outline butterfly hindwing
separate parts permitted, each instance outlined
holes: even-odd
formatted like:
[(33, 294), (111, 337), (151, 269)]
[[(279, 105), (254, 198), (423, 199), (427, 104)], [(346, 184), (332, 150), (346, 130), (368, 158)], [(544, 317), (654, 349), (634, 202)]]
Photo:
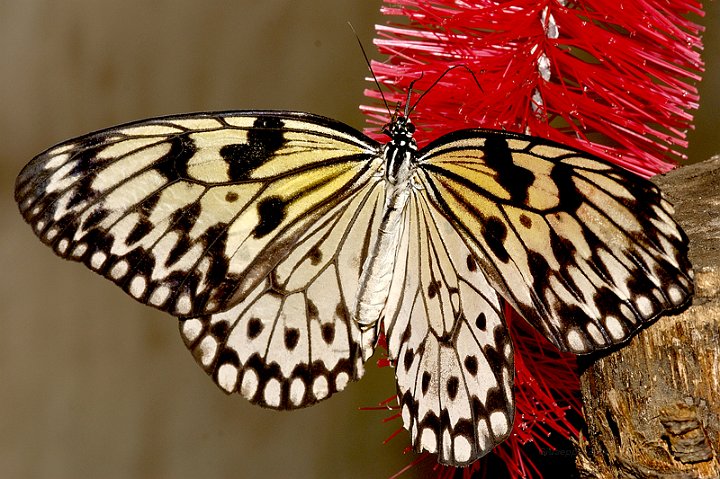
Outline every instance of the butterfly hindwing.
[(226, 393), (237, 392), (252, 402), (267, 407), (279, 409), (292, 409), (311, 405), (345, 388), (348, 382), (360, 379), (363, 372), (363, 350), (370, 357), (375, 341), (362, 345), (357, 323), (351, 319), (350, 312), (357, 288), (365, 252), (361, 246), (370, 243), (377, 229), (378, 217), (375, 213), (382, 207), (384, 195), (380, 178), (338, 204), (310, 229), (289, 249), (288, 256), (277, 265), (245, 300), (228, 311), (181, 321), (181, 335), (200, 365)]
[(16, 197), (22, 213), (38, 235), (62, 257), (79, 261), (118, 284), (135, 299), (184, 318), (225, 309), (242, 300), (285, 254), (285, 249), (337, 202), (365, 185), (379, 168), (379, 146), (360, 133), (339, 122), (302, 112), (249, 112), (206, 113), (154, 119), (116, 127), (65, 142), (38, 156), (21, 171), (16, 184)]
[(504, 320), (501, 299), (489, 284), (470, 251), (448, 220), (427, 201), (425, 192), (417, 189), (406, 208), (405, 227), (385, 316), (389, 356), (395, 362), (398, 393), (404, 426), (408, 429), (415, 449), (437, 453), (440, 463), (465, 466), (486, 454), (509, 435), (514, 419), (514, 404), (512, 390), (514, 370), (512, 345)]
[(638, 328), (664, 311), (682, 306), (692, 293), (692, 273), (687, 257), (687, 238), (671, 217), (672, 207), (653, 184), (591, 156), (549, 141), (510, 133), (479, 130), (462, 130), (440, 138), (419, 153), (421, 183), (430, 193), (431, 200), (450, 218), (489, 276), (492, 284), (518, 311), (561, 350), (586, 353), (625, 341)]

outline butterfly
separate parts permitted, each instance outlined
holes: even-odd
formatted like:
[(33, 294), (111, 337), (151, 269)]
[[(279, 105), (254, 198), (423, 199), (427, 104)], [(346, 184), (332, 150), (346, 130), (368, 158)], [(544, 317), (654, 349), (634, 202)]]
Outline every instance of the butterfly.
[(61, 143), (34, 158), (17, 177), (15, 196), (22, 214), (39, 238), (63, 258), (78, 261), (114, 282), (135, 299), (180, 318), (180, 335), (198, 362), (222, 390), (268, 408), (297, 409), (322, 401), (359, 379), (381, 333), (386, 334), (388, 355), (395, 366), (400, 413), (416, 450), (437, 453), (440, 463), (461, 466), (477, 460), (510, 435), (515, 413), (513, 347), (504, 318), (505, 300), (560, 350), (583, 354), (625, 342), (643, 324), (686, 303), (694, 290), (686, 236), (672, 218), (673, 208), (655, 185), (587, 153), (547, 140), (504, 131), (468, 129), (451, 132), (419, 150), (413, 137), (414, 128), (406, 108), (383, 129), (390, 141), (381, 143), (340, 122), (312, 114), (287, 111), (232, 111), (161, 117), (113, 127)]

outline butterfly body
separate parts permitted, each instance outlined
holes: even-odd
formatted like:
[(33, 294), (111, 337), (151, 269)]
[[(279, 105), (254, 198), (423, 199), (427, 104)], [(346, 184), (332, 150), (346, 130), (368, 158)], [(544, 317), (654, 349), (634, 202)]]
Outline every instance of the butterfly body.
[(282, 111), (236, 111), (163, 117), (114, 127), (59, 144), (34, 158), (18, 176), (15, 196), (24, 217), (42, 241), (62, 257), (80, 262), (117, 284), (137, 300), (179, 317), (181, 336), (199, 364), (226, 393), (236, 393), (265, 408), (292, 409), (309, 406), (328, 397), (362, 376), (364, 360), (373, 354), (378, 331), (385, 331), (389, 358), (394, 362), (402, 419), (416, 449), (437, 453), (441, 463), (464, 466), (483, 456), (510, 434), (514, 418), (513, 381), (513, 346), (503, 317), (505, 300), (561, 350), (584, 354), (626, 341), (643, 324), (686, 303), (692, 293), (692, 271), (687, 258), (687, 238), (672, 218), (672, 207), (654, 185), (586, 153), (543, 139), (500, 131), (473, 129), (452, 132), (417, 150), (408, 116), (396, 117), (386, 130), (390, 140), (385, 146), (339, 122), (311, 114)]
[[(385, 182), (385, 197), (381, 221), (374, 242), (369, 249), (361, 273), (354, 317), (363, 332), (378, 324), (389, 294), (389, 290), (395, 268), (395, 263), (402, 233), (404, 228), (403, 219), (406, 206), (411, 193), (412, 179), (416, 166), (417, 145), (412, 137), (413, 126), (403, 117), (402, 128), (398, 128), (398, 119), (392, 125), (384, 132), (392, 139), (382, 148), (385, 167), (383, 175)], [(372, 341), (375, 335), (371, 335), (368, 341)]]

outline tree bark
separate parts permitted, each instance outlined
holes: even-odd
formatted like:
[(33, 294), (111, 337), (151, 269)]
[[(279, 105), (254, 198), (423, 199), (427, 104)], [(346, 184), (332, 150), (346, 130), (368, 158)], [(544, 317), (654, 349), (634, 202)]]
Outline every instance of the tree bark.
[(638, 478), (687, 479), (720, 479), (720, 463), (717, 456), (720, 443), (720, 316), (720, 156), (705, 162), (677, 169), (655, 180), (675, 206), (676, 218), (690, 238), (690, 256), (695, 272), (695, 295), (690, 307), (675, 315), (662, 317), (637, 335), (625, 346), (615, 351), (584, 359), (581, 384), (587, 430), (580, 438), (577, 465), (581, 478), (614, 479)]

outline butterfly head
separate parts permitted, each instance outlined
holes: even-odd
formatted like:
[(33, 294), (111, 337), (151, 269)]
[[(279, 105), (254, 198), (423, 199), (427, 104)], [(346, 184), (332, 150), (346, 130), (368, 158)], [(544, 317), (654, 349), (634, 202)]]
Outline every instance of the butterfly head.
[(414, 126), (408, 117), (395, 114), (392, 119), (391, 122), (385, 125), (382, 130), (384, 134), (390, 137), (391, 141), (386, 144), (385, 149), (386, 172), (385, 175), (388, 182), (393, 185), (405, 184), (409, 180), (416, 163), (417, 145), (413, 137), (415, 130)]
[(417, 152), (417, 146), (414, 139), (415, 127), (411, 120), (406, 116), (395, 114), (389, 123), (383, 126), (382, 131), (384, 134), (391, 138), (391, 143), (398, 148), (406, 148)]

